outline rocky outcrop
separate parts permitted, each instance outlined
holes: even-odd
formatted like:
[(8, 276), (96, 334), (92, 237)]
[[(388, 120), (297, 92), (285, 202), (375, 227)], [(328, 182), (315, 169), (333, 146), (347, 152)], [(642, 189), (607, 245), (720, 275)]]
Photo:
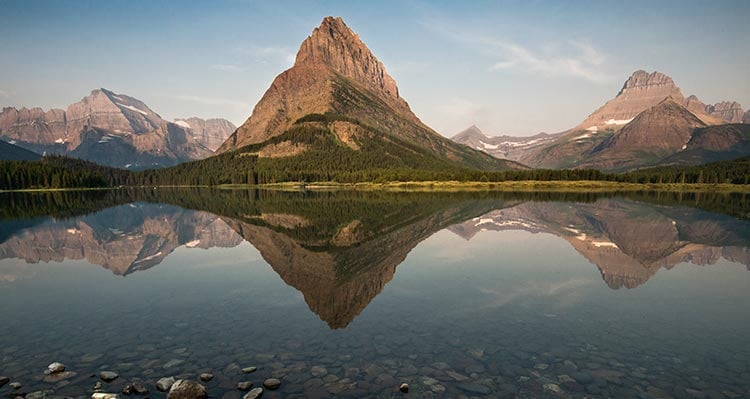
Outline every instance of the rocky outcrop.
[(221, 153), (251, 145), (266, 145), (269, 140), (286, 132), (300, 119), (314, 115), (335, 115), (338, 121), (344, 121), (371, 128), (372, 134), (366, 133), (364, 129), (358, 132), (350, 129), (342, 133), (353, 133), (357, 137), (346, 136), (348, 146), (355, 151), (359, 150), (358, 140), (378, 140), (389, 146), (395, 145), (414, 146), (427, 150), (443, 161), (454, 163), (458, 166), (485, 169), (517, 168), (522, 166), (498, 160), (481, 152), (456, 144), (437, 133), (422, 123), (400, 96), (395, 80), (389, 75), (383, 65), (341, 18), (326, 17), (322, 22), (301, 45), (293, 66), (276, 77), (249, 117), (217, 151)]
[(743, 114), (743, 123), (748, 124), (750, 124), (750, 109)]
[(712, 116), (718, 118), (727, 123), (743, 123), (743, 118), (744, 112), (742, 107), (738, 102), (723, 101), (706, 107), (706, 112)]
[(68, 106), (66, 110), (53, 109), (46, 112), (39, 108), (27, 109), (4, 108), (0, 116), (0, 138), (37, 153), (56, 153), (68, 155), (115, 167), (138, 169), (168, 166), (181, 162), (205, 158), (212, 152), (193, 138), (188, 129), (164, 120), (140, 100), (104, 89), (96, 89), (81, 100)]
[(236, 126), (226, 119), (215, 118), (211, 119), (203, 119), (194, 117), (183, 119), (175, 119), (175, 124), (190, 130), (192, 137), (199, 143), (212, 151), (216, 151), (227, 138), (236, 130)]

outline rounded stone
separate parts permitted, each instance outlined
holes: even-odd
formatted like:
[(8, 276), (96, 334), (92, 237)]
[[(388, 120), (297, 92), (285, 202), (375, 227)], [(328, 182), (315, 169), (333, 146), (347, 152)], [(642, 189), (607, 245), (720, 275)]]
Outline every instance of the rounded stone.
[(246, 394), (243, 397), (243, 399), (257, 399), (262, 397), (264, 391), (263, 388), (258, 387), (252, 389)]
[(402, 383), (399, 388), (400, 391), (404, 393), (408, 393), (409, 391), (409, 385), (405, 383)]
[(116, 373), (111, 371), (101, 371), (99, 375), (100, 379), (105, 382), (111, 382), (117, 379), (120, 376)]
[(204, 382), (208, 382), (212, 380), (214, 377), (214, 375), (209, 373), (203, 373), (199, 375), (199, 379)]
[(0, 387), (1, 387), (10, 382), (10, 378), (5, 376), (0, 376)]
[(248, 381), (244, 381), (242, 382), (238, 382), (236, 385), (237, 389), (244, 391), (247, 391), (251, 389), (254, 384), (253, 383), (253, 382)]
[(249, 367), (246, 367), (241, 369), (242, 372), (247, 374), (252, 373), (256, 371), (257, 371), (257, 367), (253, 366)]
[(176, 381), (173, 377), (166, 377), (159, 379), (156, 383), (156, 387), (159, 391), (164, 392), (165, 392), (169, 391), (172, 386)]
[(49, 365), (48, 364), (47, 370), (51, 373), (57, 373), (65, 371), (66, 367), (66, 365), (62, 363), (58, 362), (54, 362)]
[(273, 378), (267, 378), (263, 383), (264, 387), (270, 390), (274, 390), (278, 389), (281, 385), (281, 381), (279, 379)]
[(16, 390), (21, 388), (22, 386), (23, 385), (19, 382), (11, 382), (9, 385), (11, 388), (16, 389)]
[(206, 399), (208, 395), (205, 387), (197, 382), (189, 380), (176, 380), (170, 389), (166, 399)]

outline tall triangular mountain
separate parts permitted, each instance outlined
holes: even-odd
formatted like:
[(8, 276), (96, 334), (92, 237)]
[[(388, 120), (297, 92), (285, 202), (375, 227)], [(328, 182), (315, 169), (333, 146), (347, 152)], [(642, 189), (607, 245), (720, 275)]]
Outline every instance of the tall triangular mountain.
[[(318, 28), (302, 43), (293, 66), (276, 77), (247, 120), (217, 151), (225, 152), (251, 145), (259, 145), (283, 134), (301, 121), (307, 121), (325, 116), (326, 128), (356, 152), (366, 140), (397, 141), (405, 145), (429, 151), (432, 155), (460, 166), (487, 169), (496, 169), (515, 165), (495, 159), (487, 155), (452, 142), (423, 124), (400, 96), (395, 80), (388, 74), (384, 66), (341, 18), (326, 17)], [(363, 134), (364, 130), (370, 131), (369, 135)]]

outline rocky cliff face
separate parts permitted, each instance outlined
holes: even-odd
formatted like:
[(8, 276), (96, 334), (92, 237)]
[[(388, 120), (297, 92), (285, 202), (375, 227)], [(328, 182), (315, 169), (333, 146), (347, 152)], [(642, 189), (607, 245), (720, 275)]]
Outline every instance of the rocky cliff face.
[(46, 112), (39, 108), (27, 109), (4, 108), (0, 116), (0, 138), (39, 153), (60, 153), (111, 166), (137, 169), (168, 166), (185, 161), (205, 158), (212, 152), (195, 140), (185, 128), (164, 120), (140, 100), (104, 89), (96, 89), (81, 100), (68, 106), (66, 110), (53, 109)]
[[(445, 161), (454, 162), (459, 166), (487, 169), (498, 169), (511, 166), (481, 152), (458, 145), (435, 132), (420, 121), (401, 97), (395, 82), (383, 65), (352, 30), (339, 18), (327, 17), (300, 46), (294, 66), (278, 76), (255, 107), (251, 115), (219, 149), (220, 153), (255, 144), (265, 145), (269, 140), (285, 133), (300, 119), (314, 115), (331, 115), (350, 127), (341, 132), (329, 123), (319, 127), (325, 128), (355, 151), (359, 151), (361, 141), (379, 141), (378, 145), (395, 145), (418, 146)], [(307, 146), (295, 146), (297, 150), (283, 152), (280, 156), (296, 156), (305, 151)], [(369, 127), (359, 130), (355, 125)], [(377, 133), (367, 134), (367, 129)]]
[(236, 130), (236, 126), (226, 119), (215, 118), (206, 120), (195, 117), (184, 119), (175, 119), (175, 124), (190, 130), (193, 137), (197, 142), (212, 151), (216, 151), (227, 138)]
[(718, 118), (727, 123), (743, 123), (743, 118), (744, 112), (741, 105), (737, 102), (723, 101), (706, 107), (706, 112), (715, 117)]

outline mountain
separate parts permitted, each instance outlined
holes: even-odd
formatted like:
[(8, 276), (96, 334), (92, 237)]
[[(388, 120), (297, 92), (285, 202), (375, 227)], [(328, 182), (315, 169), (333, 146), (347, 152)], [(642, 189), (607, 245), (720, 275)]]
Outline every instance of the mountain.
[(525, 155), (537, 148), (541, 148), (555, 140), (558, 135), (552, 134), (542, 133), (532, 136), (524, 137), (502, 136), (487, 136), (476, 126), (474, 125), (450, 138), (455, 142), (487, 153), (498, 158), (516, 161), (521, 163), (525, 163), (526, 159)]
[(183, 119), (175, 119), (174, 123), (184, 128), (189, 129), (194, 139), (200, 144), (212, 151), (216, 151), (223, 142), (236, 130), (236, 126), (229, 121), (221, 118), (203, 119), (194, 117)]
[(185, 161), (206, 158), (213, 152), (195, 140), (188, 129), (163, 119), (140, 100), (104, 89), (96, 89), (81, 100), (68, 106), (66, 110), (54, 109), (45, 112), (40, 108), (4, 108), (0, 115), (0, 138), (35, 152), (63, 154), (115, 167), (135, 169), (170, 166)]
[(276, 77), (249, 117), (217, 151), (223, 153), (235, 150), (257, 154), (261, 158), (284, 158), (307, 159), (317, 157), (331, 160), (335, 157), (352, 158), (351, 162), (344, 166), (351, 169), (360, 169), (364, 167), (425, 169), (446, 167), (491, 170), (523, 167), (514, 163), (499, 160), (479, 151), (454, 143), (423, 124), (410, 109), (406, 101), (401, 97), (395, 81), (387, 72), (384, 66), (341, 18), (326, 17), (300, 47), (293, 66)]
[[(739, 122), (743, 117), (741, 105), (735, 102), (721, 102), (714, 105), (707, 105), (694, 95), (685, 98), (671, 77), (657, 71), (651, 73), (638, 69), (627, 79), (615, 97), (596, 110), (577, 126), (561, 133), (546, 136), (481, 138), (474, 132), (462, 133), (454, 137), (454, 141), (482, 148), (493, 156), (515, 160), (530, 166), (540, 168), (591, 168), (609, 171), (623, 171), (656, 165), (671, 164), (681, 151), (685, 151), (695, 129)], [(702, 159), (724, 160), (739, 153), (728, 151), (725, 155), (713, 154), (709, 157), (691, 156), (682, 158), (683, 162), (698, 162)]]
[(611, 170), (626, 170), (656, 162), (663, 158), (685, 149), (692, 136), (694, 129), (707, 126), (686, 108), (670, 97), (651, 108), (638, 114), (633, 120), (585, 154), (584, 159), (577, 165), (582, 168), (591, 168)]
[(750, 124), (728, 124), (727, 125), (711, 126), (695, 130), (683, 150), (661, 160), (659, 165), (699, 165), (719, 161), (736, 159), (750, 154)]
[(38, 160), (42, 157), (38, 154), (18, 146), (14, 145), (14, 143), (8, 143), (0, 140), (0, 160), (26, 160), (33, 161)]

